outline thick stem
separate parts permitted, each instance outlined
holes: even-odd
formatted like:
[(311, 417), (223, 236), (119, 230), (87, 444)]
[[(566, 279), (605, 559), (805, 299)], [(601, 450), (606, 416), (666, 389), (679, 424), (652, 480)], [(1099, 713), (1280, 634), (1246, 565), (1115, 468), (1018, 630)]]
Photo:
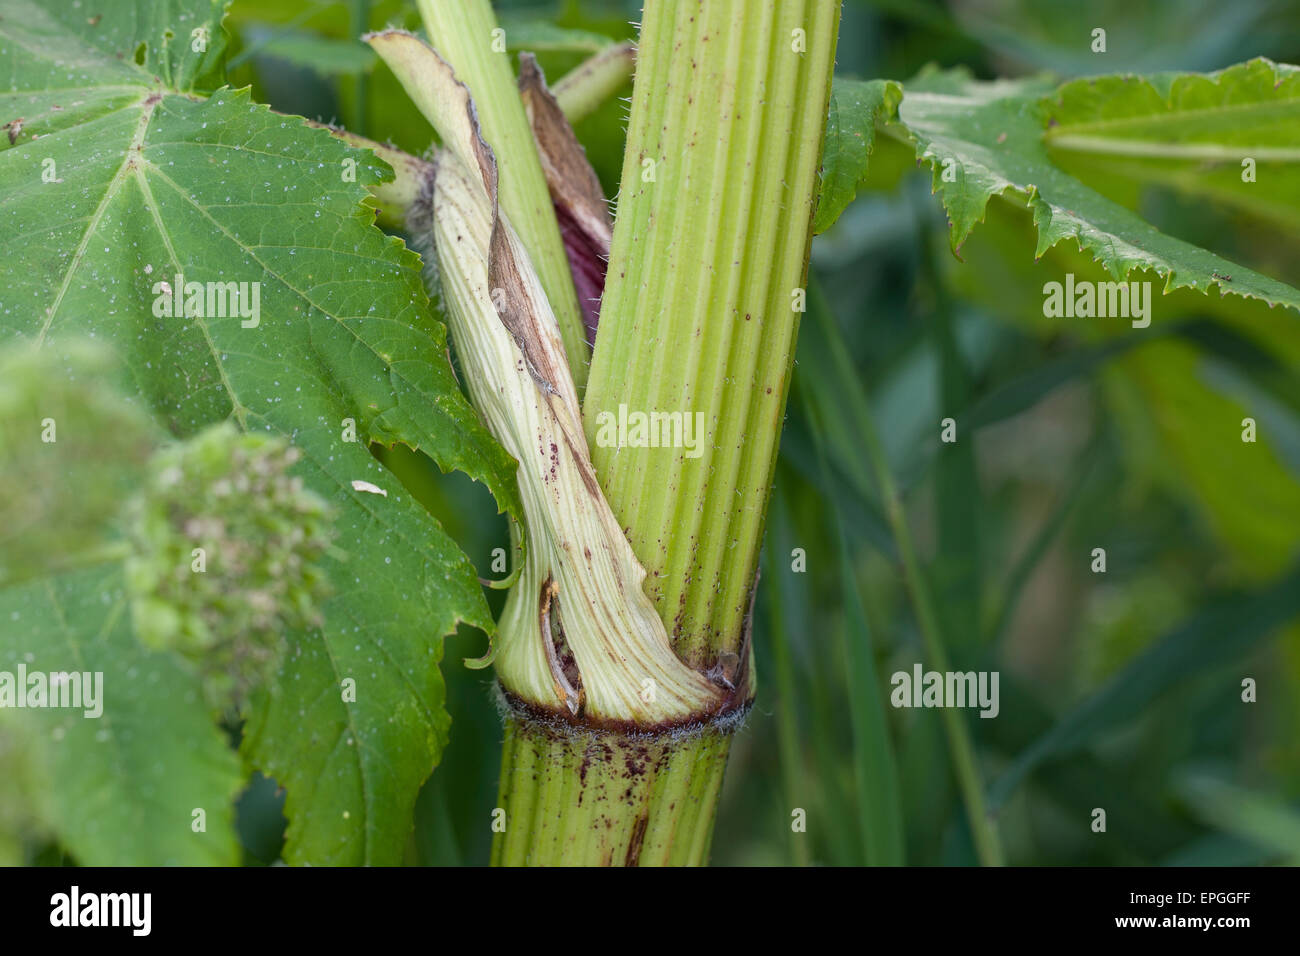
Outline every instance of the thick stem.
[[(493, 859), (497, 864), (692, 864), (705, 862), (730, 739), (729, 733), (754, 691), (747, 621), (800, 312), (839, 9), (837, 0), (768, 0), (742, 3), (649, 1), (644, 11), (630, 126), (609, 272), (584, 423), (602, 486), (640, 561), (652, 572), (646, 587), (684, 662), (734, 692), (723, 718), (704, 718), (689, 730), (618, 734), (555, 720), (539, 723), (515, 713), (508, 724), (500, 798), (507, 828), (496, 837)], [(635, 413), (678, 413), (677, 447), (608, 441), (622, 404)], [(704, 433), (687, 431), (701, 418)]]
[(729, 725), (710, 724), (687, 731), (637, 735), (581, 730), (518, 713), (507, 719), (499, 804), (505, 815), (493, 842), (492, 865), (702, 865), (707, 862), (715, 811), (731, 739)]
[[(648, 592), (672, 634), (675, 648), (687, 663), (704, 670), (741, 648), (781, 426), (800, 312), (839, 12), (837, 0), (754, 0), (742, 3), (648, 1), (645, 7), (619, 205), (583, 421), (601, 484), (648, 575)], [(630, 415), (678, 414), (683, 425), (701, 423), (703, 434), (668, 448), (620, 438), (621, 410)]]
[(749, 699), (748, 671), (736, 668), (705, 676), (675, 657), (662, 621), (643, 590), (644, 573), (600, 491), (582, 433), (579, 405), (554, 318), (531, 261), (499, 206), (495, 160), (481, 137), (468, 91), (441, 58), (412, 35), (387, 30), (368, 38), (439, 132), (445, 146), (437, 156), (425, 218), (414, 226), (436, 255), (446, 313), (473, 401), (497, 439), (519, 463), (518, 480), (529, 544), (526, 560), (498, 625), (497, 675), (517, 709), (504, 758), (503, 789), (507, 826), (496, 859), (507, 862), (698, 862), (704, 858), (730, 731), (742, 717)]

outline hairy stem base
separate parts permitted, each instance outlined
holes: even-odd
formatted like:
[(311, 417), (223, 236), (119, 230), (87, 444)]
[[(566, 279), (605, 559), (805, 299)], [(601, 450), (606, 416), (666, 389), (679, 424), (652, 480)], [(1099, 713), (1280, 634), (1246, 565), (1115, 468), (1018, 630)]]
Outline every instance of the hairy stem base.
[(491, 864), (507, 866), (612, 866), (702, 865), (707, 862), (716, 807), (736, 719), (650, 735), (584, 731), (513, 713), (507, 720), (498, 808), (504, 810), (504, 829), (495, 834)]

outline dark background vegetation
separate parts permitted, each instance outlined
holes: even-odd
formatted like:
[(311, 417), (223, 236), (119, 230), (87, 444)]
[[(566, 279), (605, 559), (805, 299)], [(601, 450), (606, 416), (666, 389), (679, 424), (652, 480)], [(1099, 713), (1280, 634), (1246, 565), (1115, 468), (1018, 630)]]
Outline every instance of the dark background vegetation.
[[(1042, 285), (1067, 273), (1102, 279), (1089, 257), (1060, 246), (1035, 262), (1033, 226), (1023, 205), (996, 200), (957, 260), (948, 249), (945, 215), (904, 145), (881, 137), (870, 181), (837, 225), (814, 242), (812, 311), (805, 317), (768, 528), (757, 613), (758, 703), (734, 747), (711, 857), (719, 864), (871, 863), (865, 839), (882, 776), (862, 734), (864, 680), (887, 692), (889, 675), (923, 659), (920, 635), (855, 424), (868, 414), (881, 432), (937, 602), (943, 640), (956, 667), (1001, 672), (1001, 715), (968, 720), (1011, 863), (1036, 864), (1256, 864), (1300, 861), (1300, 586), (1295, 570), (1300, 519), (1300, 316), (1240, 300), (1157, 292), (1152, 327), (1042, 316)], [(850, 0), (844, 6), (836, 74), (905, 80), (928, 64), (969, 69), (977, 78), (1215, 69), (1258, 55), (1300, 63), (1300, 4), (1268, 0), (1068, 3)], [(420, 153), (433, 136), (388, 72), (348, 37), (389, 24), (417, 26), (413, 3), (234, 0), (232, 79), (277, 109), (328, 120)], [(465, 632), (446, 642), (452, 743), (419, 800), (410, 863), (486, 862), (502, 735), (488, 672), (465, 670), (459, 660), (482, 653), (483, 635)], [(976, 862), (938, 711), (885, 709), (908, 864), (967, 864)], [(1284, 210), (1256, 217), (1182, 196), (1174, 186), (1097, 179), (1093, 184), (1169, 232), (1294, 285), (1300, 282), (1299, 221)], [(507, 532), (483, 490), (410, 454), (386, 456), (485, 573)], [(633, 37), (639, 4), (610, 0), (497, 3), (506, 27), (547, 22), (621, 39)], [(274, 784), (259, 779), (240, 803), (240, 828), (251, 864), (277, 858), (281, 824)], [(615, 100), (577, 128), (610, 197), (616, 193), (627, 105)], [(585, 56), (578, 50), (541, 50), (540, 61), (553, 81)], [(1260, 443), (1240, 442), (1242, 417), (1258, 420)], [(941, 445), (939, 421), (957, 419), (959, 441)], [(1107, 29), (1107, 54), (1088, 49), (1095, 26)], [(1241, 680), (1258, 681), (1258, 703), (1241, 702)], [(791, 832), (792, 809), (807, 810), (807, 833)], [(1107, 552), (1106, 574), (1089, 570), (1096, 547)], [(791, 572), (792, 549), (805, 550), (807, 572)], [(1108, 811), (1105, 834), (1090, 829), (1096, 807)]]

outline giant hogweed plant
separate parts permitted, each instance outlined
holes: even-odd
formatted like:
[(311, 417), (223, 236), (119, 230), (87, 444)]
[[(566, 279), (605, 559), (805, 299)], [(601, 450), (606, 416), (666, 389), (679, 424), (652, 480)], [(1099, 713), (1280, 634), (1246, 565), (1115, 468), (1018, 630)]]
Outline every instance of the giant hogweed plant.
[[(0, 230), (7, 278), (0, 293), (0, 672), (103, 672), (102, 716), (48, 707), (0, 707), (0, 852), (22, 858), (21, 834), (42, 833), (83, 863), (236, 863), (232, 801), (256, 769), (286, 789), (286, 862), (378, 865), (401, 861), (417, 793), (448, 741), (441, 641), (462, 623), (485, 631), (500, 690), (506, 731), (492, 861), (502, 864), (704, 863), (730, 743), (760, 687), (751, 635), (760, 543), (806, 286), (810, 239), (834, 223), (866, 176), (877, 135), (901, 139), (930, 170), (958, 251), (993, 199), (1029, 204), (1042, 252), (1073, 242), (1119, 281), (1145, 274), (1173, 288), (1250, 297), (1300, 309), (1300, 291), (1159, 231), (1079, 178), (1089, 163), (1129, 177), (1168, 175), (1222, 199), (1245, 164), (1262, 179), (1297, 160), (1297, 70), (1258, 59), (1215, 74), (980, 82), (958, 72), (929, 71), (909, 82), (832, 80), (839, 11), (833, 0), (729, 3), (648, 0), (642, 16), (622, 177), (613, 218), (569, 122), (616, 89), (633, 65), (631, 48), (611, 45), (551, 88), (527, 55), (515, 71), (488, 0), (419, 0), (426, 36), (389, 29), (366, 37), (438, 134), (422, 157), (259, 105), (224, 82), (224, 0), (0, 1)], [(513, 570), (483, 583), (468, 557), (369, 449), (401, 444), (485, 484), (511, 521)], [(864, 448), (873, 464), (932, 667), (946, 669), (935, 609), (873, 429), (862, 421)], [(944, 728), (980, 860), (997, 864), (1002, 852), (964, 720), (949, 710)], [(601, 433), (628, 411), (704, 422), (700, 449), (607, 440)], [(500, 620), (490, 618), (482, 585), (510, 588)], [(879, 688), (866, 687), (858, 708), (880, 708)], [(415, 250), (380, 227), (404, 226)], [(876, 833), (884, 859), (898, 834)]]

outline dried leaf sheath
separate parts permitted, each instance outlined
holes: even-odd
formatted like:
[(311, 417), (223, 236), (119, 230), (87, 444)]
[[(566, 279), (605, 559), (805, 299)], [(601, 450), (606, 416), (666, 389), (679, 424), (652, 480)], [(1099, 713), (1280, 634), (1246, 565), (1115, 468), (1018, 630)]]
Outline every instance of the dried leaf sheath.
[[(495, 158), (477, 133), (473, 106), (467, 92), (436, 54), (415, 37), (389, 32), (369, 39), (426, 111), (447, 146), (436, 157), (428, 227), (450, 325), (471, 396), (495, 436), (520, 463), (518, 475), (529, 542), (522, 575), (510, 595), (499, 625), (500, 649), (495, 663), (504, 687), (531, 705), (571, 716), (581, 711), (588, 723), (652, 725), (690, 721), (722, 711), (736, 696), (682, 663), (672, 651), (663, 623), (642, 589), (645, 573), (613, 516), (595, 478), (581, 424), (579, 406), (554, 317), (524, 248), (496, 205)], [(576, 682), (564, 674), (554, 641), (560, 633), (576, 664)]]
[(612, 238), (612, 224), (607, 203), (599, 181), (557, 100), (552, 94), (534, 57), (526, 53), (520, 56), (519, 87), (557, 217), (582, 311), (588, 343), (594, 345)]

